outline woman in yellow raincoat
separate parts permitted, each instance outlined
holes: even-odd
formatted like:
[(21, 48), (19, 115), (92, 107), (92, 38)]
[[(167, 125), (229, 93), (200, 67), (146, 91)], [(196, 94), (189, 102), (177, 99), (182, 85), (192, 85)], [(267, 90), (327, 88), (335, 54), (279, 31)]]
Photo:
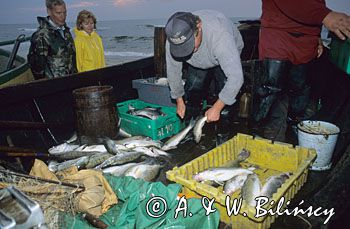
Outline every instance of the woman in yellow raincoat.
[(76, 24), (76, 28), (74, 28), (75, 38), (74, 42), (76, 50), (76, 59), (78, 72), (88, 71), (100, 68), (105, 67), (104, 50), (102, 40), (95, 30), (96, 28), (96, 18), (90, 11), (82, 10), (78, 15)]

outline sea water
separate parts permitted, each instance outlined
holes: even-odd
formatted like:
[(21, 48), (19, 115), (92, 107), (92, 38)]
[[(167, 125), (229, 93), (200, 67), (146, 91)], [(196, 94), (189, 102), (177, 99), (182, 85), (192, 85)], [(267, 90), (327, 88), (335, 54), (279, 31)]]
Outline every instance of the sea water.
[[(166, 23), (167, 19), (146, 19), (144, 20), (125, 20), (103, 21), (97, 21), (97, 32), (102, 38), (104, 46), (106, 63), (108, 66), (127, 62), (147, 57), (153, 56), (154, 44), (153, 46), (154, 34), (154, 27), (164, 27)], [(0, 24), (0, 41), (14, 40), (19, 35), (23, 34), (27, 37), (31, 36), (35, 31), (38, 26), (36, 22), (31, 24)], [(30, 44), (30, 42), (25, 42), (20, 45), (18, 55), (26, 58)], [(72, 30), (75, 26), (74, 22), (68, 22), (67, 25), (71, 28), (71, 32), (74, 37), (74, 34)], [(237, 24), (239, 20), (250, 19), (248, 18), (232, 18), (232, 21)], [(13, 45), (9, 45), (0, 47), (8, 50), (12, 50)]]

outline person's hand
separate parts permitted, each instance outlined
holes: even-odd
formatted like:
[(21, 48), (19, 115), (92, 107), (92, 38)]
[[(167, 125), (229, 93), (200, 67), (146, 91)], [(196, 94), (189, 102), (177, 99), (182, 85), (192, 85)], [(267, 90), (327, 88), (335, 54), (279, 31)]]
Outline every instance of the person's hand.
[(343, 13), (335, 12), (330, 12), (323, 20), (322, 22), (325, 27), (329, 30), (335, 33), (340, 39), (345, 40), (347, 36), (349, 39), (350, 37), (350, 16), (347, 15)]
[(210, 123), (208, 122), (218, 121), (220, 118), (220, 113), (221, 111), (216, 109), (213, 107), (212, 107), (205, 112), (205, 116), (207, 117), (207, 122)]
[(182, 97), (181, 97), (177, 99), (176, 100), (177, 104), (176, 111), (177, 113), (180, 117), (182, 119), (184, 118), (186, 109), (186, 106)]
[(208, 109), (205, 113), (206, 118), (207, 116), (207, 120), (208, 124), (209, 122), (218, 121), (220, 118), (220, 114), (222, 109), (223, 109), (225, 105), (219, 98), (210, 109)]
[(324, 47), (323, 46), (321, 38), (319, 38), (319, 44), (317, 50), (317, 58), (320, 58), (321, 54), (322, 55)]

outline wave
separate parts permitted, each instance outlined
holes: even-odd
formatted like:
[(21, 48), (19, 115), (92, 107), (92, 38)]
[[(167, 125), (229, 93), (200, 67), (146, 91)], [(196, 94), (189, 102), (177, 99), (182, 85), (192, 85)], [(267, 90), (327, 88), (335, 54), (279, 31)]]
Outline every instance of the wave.
[(138, 37), (133, 40), (137, 41), (135, 40), (141, 40), (145, 41), (149, 40), (153, 40), (155, 38), (153, 36), (149, 37), (143, 36), (139, 37)]
[(145, 36), (138, 37), (130, 36), (116, 36), (111, 40), (114, 40), (118, 42), (131, 41), (141, 41), (139, 40), (144, 41), (152, 40), (155, 38), (152, 36), (149, 37)]
[(150, 24), (144, 24), (140, 25), (136, 25), (139, 27), (144, 27), (151, 28), (156, 27), (154, 25)]
[(110, 51), (106, 51), (104, 52), (105, 56), (111, 56), (128, 57), (149, 57), (153, 55), (153, 53), (149, 53), (135, 52), (122, 52)]
[(161, 25), (160, 24), (156, 25), (152, 25), (155, 27), (165, 27), (165, 24)]
[(112, 39), (117, 41), (119, 41), (117, 42), (122, 41), (131, 40), (135, 37), (129, 36), (116, 36)]
[(109, 27), (97, 27), (97, 31), (100, 31), (112, 29)]
[(153, 28), (156, 27), (165, 27), (165, 25), (161, 25), (157, 24), (159, 25), (153, 24), (144, 24), (142, 25), (136, 25), (139, 27)]
[(38, 29), (34, 28), (17, 28), (17, 30), (21, 31), (34, 32)]

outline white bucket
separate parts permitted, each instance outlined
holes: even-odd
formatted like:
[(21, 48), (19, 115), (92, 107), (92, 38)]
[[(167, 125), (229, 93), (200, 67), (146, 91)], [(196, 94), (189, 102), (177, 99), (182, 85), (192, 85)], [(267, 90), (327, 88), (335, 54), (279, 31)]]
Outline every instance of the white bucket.
[(310, 121), (308, 120), (300, 122), (297, 126), (298, 128), (298, 139), (299, 145), (303, 147), (315, 149), (317, 153), (317, 157), (315, 161), (310, 169), (313, 170), (326, 170), (330, 168), (332, 163), (331, 162), (332, 156), (337, 140), (340, 129), (335, 125), (327, 122), (319, 121)]

